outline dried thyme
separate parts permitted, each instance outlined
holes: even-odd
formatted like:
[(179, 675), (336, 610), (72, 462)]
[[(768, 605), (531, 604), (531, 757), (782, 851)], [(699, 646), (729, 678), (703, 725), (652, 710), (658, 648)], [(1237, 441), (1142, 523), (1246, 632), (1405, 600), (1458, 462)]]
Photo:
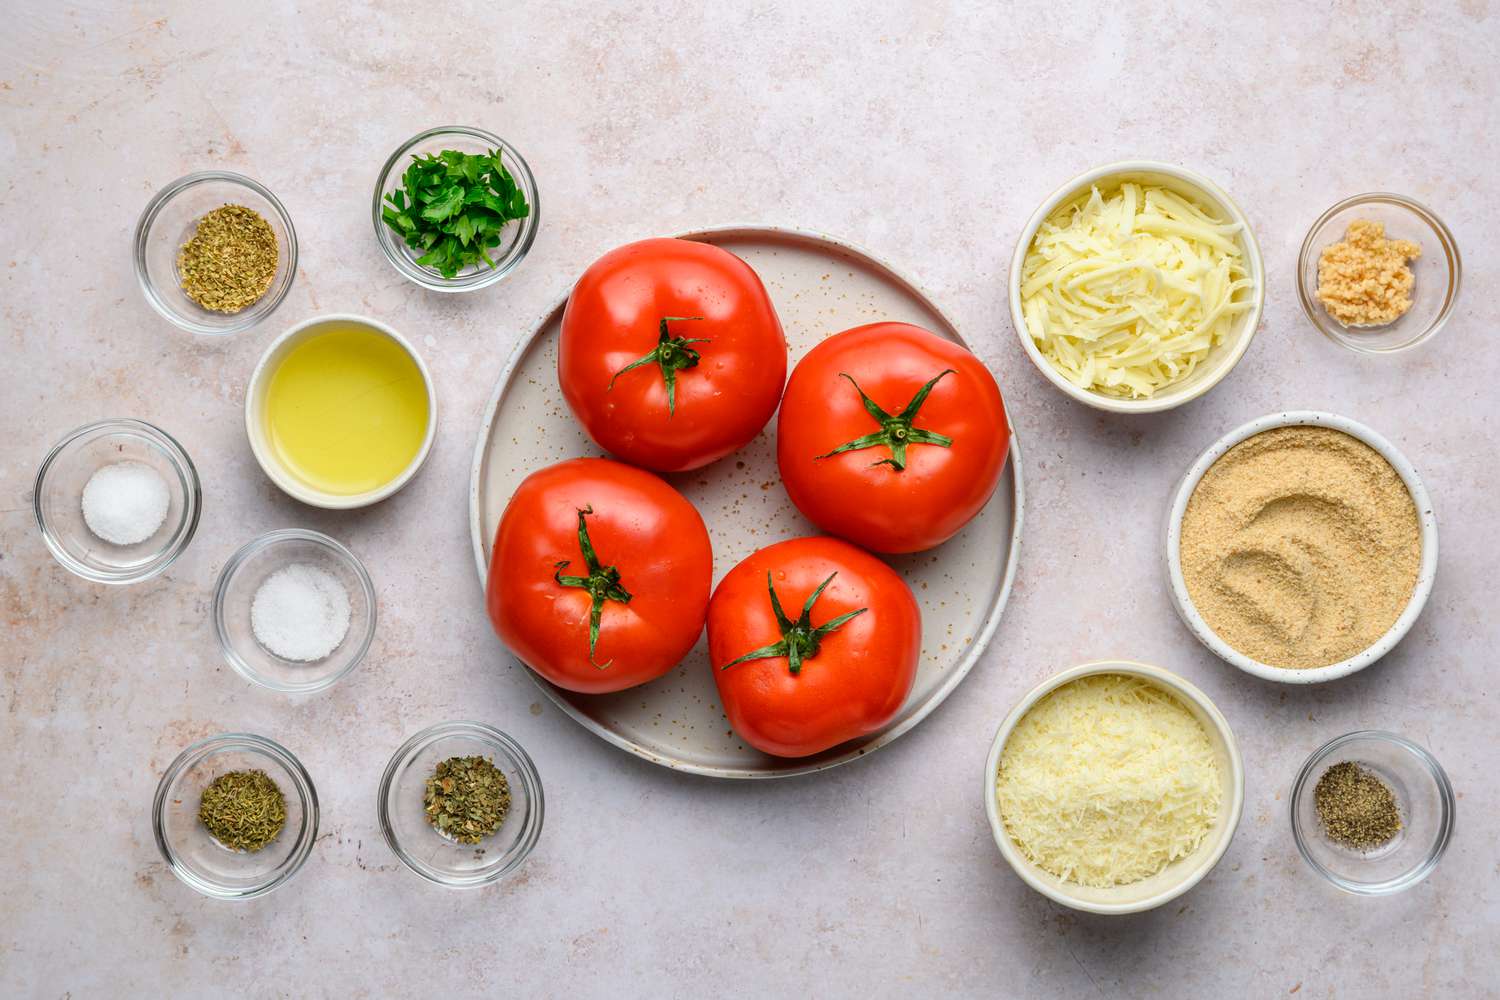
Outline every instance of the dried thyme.
[(215, 839), (233, 851), (257, 852), (276, 839), (285, 824), (286, 815), (284, 795), (272, 779), (262, 770), (228, 772), (215, 778), (202, 793), (198, 819)]
[(180, 249), (177, 259), (179, 277), (184, 294), (205, 309), (229, 314), (237, 313), (258, 301), (269, 289), (278, 267), (279, 251), (276, 235), (268, 222), (251, 208), (227, 204), (211, 211), (198, 220), (194, 234)]
[(1319, 779), (1314, 790), (1315, 807), (1329, 838), (1339, 845), (1361, 851), (1373, 850), (1389, 842), (1402, 828), (1400, 812), (1395, 796), (1389, 786), (1370, 770), (1353, 761), (1343, 761), (1328, 768)]
[(426, 819), (443, 835), (464, 844), (476, 844), (499, 829), (510, 808), (511, 798), (507, 778), (489, 759), (477, 756), (450, 758), (439, 763), (426, 783), (424, 799)]

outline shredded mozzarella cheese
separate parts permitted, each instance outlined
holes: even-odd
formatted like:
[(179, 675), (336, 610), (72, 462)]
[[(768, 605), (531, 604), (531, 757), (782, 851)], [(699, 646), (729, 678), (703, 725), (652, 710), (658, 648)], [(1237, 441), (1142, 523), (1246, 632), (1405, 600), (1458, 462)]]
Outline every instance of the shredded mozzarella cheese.
[(1074, 385), (1116, 397), (1143, 398), (1187, 377), (1227, 335), (1234, 317), (1248, 309), (1251, 283), (1235, 235), (1241, 227), (1224, 222), (1199, 205), (1163, 187), (1124, 183), (1104, 194), (1096, 187), (1059, 208), (1040, 227), (1024, 260), (1020, 290), (1022, 310), (1028, 334), (1057, 370)]
[(1215, 822), (1221, 799), (1221, 779), (1215, 752), (1202, 725), (1172, 693), (1142, 678), (1117, 674), (1081, 677), (1047, 694), (1029, 710), (1011, 734), (1003, 750), (997, 780), (998, 807), (1011, 838), (1025, 856), (1060, 879), (1091, 887), (1115, 887), (1153, 876), (1173, 861), (1194, 853)]

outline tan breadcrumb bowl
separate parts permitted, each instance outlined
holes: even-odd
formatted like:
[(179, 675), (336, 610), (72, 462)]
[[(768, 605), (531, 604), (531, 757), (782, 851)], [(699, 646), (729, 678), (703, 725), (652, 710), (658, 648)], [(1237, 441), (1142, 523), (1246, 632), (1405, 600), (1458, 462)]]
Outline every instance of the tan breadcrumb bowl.
[[(1203, 452), (1178, 482), (1167, 516), (1165, 560), (1172, 599), (1179, 617), (1199, 641), (1226, 662), (1246, 672), (1265, 679), (1298, 684), (1323, 682), (1352, 674), (1381, 658), (1401, 640), (1419, 615), (1431, 590), (1437, 562), (1437, 527), (1431, 501), (1413, 466), (1391, 443), (1367, 426), (1337, 415), (1314, 411), (1294, 411), (1264, 416), (1233, 430)], [(1265, 662), (1242, 650), (1215, 631), (1198, 606), (1184, 566), (1196, 562), (1198, 541), (1191, 529), (1184, 533), (1184, 519), (1195, 491), (1219, 459), (1236, 446), (1267, 431), (1287, 427), (1328, 428), (1358, 440), (1387, 463), (1405, 489), (1414, 508), (1420, 541), (1415, 578), (1404, 601), (1394, 600), (1400, 611), (1386, 629), (1366, 632), (1367, 644), (1330, 645), (1329, 652), (1343, 658), (1317, 665), (1298, 667)]]
[[(998, 727), (985, 765), (983, 790), (986, 813), (993, 836), (1003, 858), (1027, 885), (1054, 901), (1071, 908), (1104, 915), (1118, 915), (1149, 910), (1177, 898), (1201, 881), (1225, 854), (1239, 822), (1244, 798), (1244, 769), (1237, 743), (1228, 721), (1202, 691), (1179, 676), (1161, 668), (1131, 660), (1106, 660), (1079, 665), (1053, 675), (1023, 696)], [(1196, 718), (1212, 744), (1220, 778), (1220, 803), (1211, 828), (1189, 855), (1170, 862), (1154, 875), (1122, 885), (1093, 888), (1060, 878), (1029, 859), (1011, 835), (1001, 811), (997, 782), (1003, 754), (1012, 733), (1034, 706), (1048, 694), (1080, 678), (1103, 674), (1115, 674), (1141, 678), (1168, 691)]]
[(1408, 602), (1419, 575), (1421, 547), (1419, 519), (1409, 491), (1389, 463), (1372, 448), (1342, 431), (1322, 427), (1294, 426), (1264, 430), (1229, 449), (1205, 472), (1190, 497), (1181, 524), (1180, 553), (1183, 576), (1193, 604), (1210, 628), (1236, 650), (1272, 666), (1305, 669), (1337, 663), (1372, 645), (1392, 626)]

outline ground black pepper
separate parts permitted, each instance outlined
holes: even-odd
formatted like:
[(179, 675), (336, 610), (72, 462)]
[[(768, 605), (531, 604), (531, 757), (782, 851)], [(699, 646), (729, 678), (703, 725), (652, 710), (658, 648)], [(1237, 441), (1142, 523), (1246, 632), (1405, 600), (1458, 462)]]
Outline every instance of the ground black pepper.
[(1315, 807), (1329, 838), (1342, 846), (1362, 851), (1369, 851), (1388, 843), (1402, 828), (1399, 806), (1390, 787), (1373, 772), (1353, 761), (1345, 761), (1330, 766), (1318, 780), (1314, 790)]

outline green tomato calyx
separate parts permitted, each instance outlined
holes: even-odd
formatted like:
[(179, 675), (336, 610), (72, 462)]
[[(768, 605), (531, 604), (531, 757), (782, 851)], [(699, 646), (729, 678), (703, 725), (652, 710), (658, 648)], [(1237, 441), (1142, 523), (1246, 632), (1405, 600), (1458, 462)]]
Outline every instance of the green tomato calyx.
[(570, 560), (563, 560), (554, 564), (554, 579), (560, 586), (582, 588), (590, 594), (589, 653), (590, 663), (600, 670), (608, 668), (614, 660), (599, 664), (595, 657), (603, 606), (606, 601), (628, 604), (633, 596), (620, 584), (621, 574), (617, 567), (602, 565), (592, 545), (588, 532), (585, 517), (594, 513), (590, 505), (578, 510), (578, 541), (588, 572), (588, 576), (562, 575), (560, 570), (570, 565)]
[(669, 416), (675, 415), (675, 391), (678, 371), (696, 367), (701, 359), (700, 352), (688, 345), (708, 342), (708, 338), (688, 338), (672, 336), (668, 324), (672, 322), (701, 321), (703, 316), (689, 317), (662, 317), (659, 321), (659, 337), (656, 347), (650, 352), (615, 372), (605, 391), (611, 390), (619, 376), (633, 369), (654, 363), (659, 367), (667, 390)]
[(824, 637), (855, 617), (867, 611), (867, 606), (836, 617), (816, 627), (812, 626), (810, 619), (813, 606), (837, 573), (830, 574), (806, 600), (799, 618), (794, 622), (785, 615), (768, 570), (767, 581), (771, 604), (783, 637), (777, 642), (751, 651), (724, 665), (722, 670), (750, 660), (787, 656), (791, 675), (799, 675), (804, 662), (817, 656)]
[(905, 470), (907, 462), (907, 447), (912, 444), (927, 444), (950, 448), (954, 439), (945, 435), (913, 426), (917, 415), (937, 381), (956, 370), (946, 369), (923, 385), (900, 413), (892, 415), (878, 405), (865, 393), (852, 376), (841, 372), (840, 376), (848, 380), (859, 394), (864, 408), (880, 426), (880, 430), (852, 440), (816, 458), (820, 460), (837, 454), (885, 445), (891, 449), (891, 456), (874, 462), (873, 466), (888, 465), (897, 473)]

